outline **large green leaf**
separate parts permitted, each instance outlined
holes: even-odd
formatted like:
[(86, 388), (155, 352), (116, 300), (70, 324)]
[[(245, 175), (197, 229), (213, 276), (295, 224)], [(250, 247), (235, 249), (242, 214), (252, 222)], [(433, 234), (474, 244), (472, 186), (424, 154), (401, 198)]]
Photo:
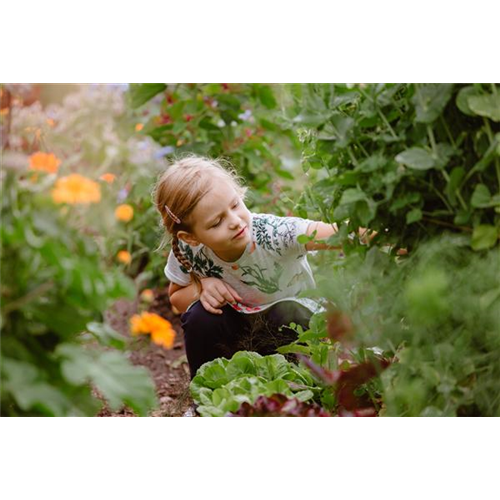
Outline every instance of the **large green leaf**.
[(451, 97), (453, 90), (453, 84), (428, 84), (417, 88), (416, 92), (412, 100), (415, 105), (416, 111), (416, 121), (423, 123), (430, 123), (437, 119), (445, 107)]
[(491, 225), (479, 225), (474, 228), (471, 245), (474, 250), (483, 250), (491, 248), (496, 244), (498, 237), (498, 231), (496, 227)]
[(476, 114), (470, 109), (468, 101), (470, 96), (476, 96), (480, 95), (480, 90), (473, 86), (469, 86), (461, 89), (458, 94), (456, 100), (456, 104), (459, 109), (465, 114), (469, 116), (473, 116)]
[(477, 115), (489, 118), (496, 122), (500, 122), (500, 91), (498, 94), (494, 94), (478, 96), (472, 96), (468, 98), (468, 104), (472, 112)]
[(491, 194), (488, 188), (483, 184), (478, 184), (475, 189), (472, 195), (471, 201), (471, 205), (476, 208), (482, 208), (490, 206), (491, 200)]
[(427, 170), (432, 168), (435, 166), (435, 162), (432, 156), (425, 149), (417, 147), (413, 147), (406, 150), (397, 155), (395, 159), (398, 163), (402, 163), (410, 168), (418, 170)]
[(132, 366), (122, 353), (114, 352), (102, 352), (68, 344), (61, 344), (57, 350), (57, 355), (63, 358), (61, 366), (62, 372), (67, 381), (75, 385), (80, 385), (91, 382), (95, 386), (108, 402), (111, 409), (115, 411), (126, 405), (133, 409), (138, 415), (145, 416), (157, 406), (155, 387), (147, 370), (143, 367)]
[(146, 83), (142, 84), (131, 84), (130, 86), (131, 104), (133, 108), (137, 108), (144, 104), (151, 99), (156, 95), (166, 89), (166, 84), (162, 83)]
[(10, 393), (22, 410), (26, 412), (34, 411), (50, 416), (62, 416), (66, 415), (71, 403), (62, 391), (43, 380), (42, 375), (38, 369), (31, 364), (13, 359), (3, 358), (2, 363), (2, 368), (3, 390)]

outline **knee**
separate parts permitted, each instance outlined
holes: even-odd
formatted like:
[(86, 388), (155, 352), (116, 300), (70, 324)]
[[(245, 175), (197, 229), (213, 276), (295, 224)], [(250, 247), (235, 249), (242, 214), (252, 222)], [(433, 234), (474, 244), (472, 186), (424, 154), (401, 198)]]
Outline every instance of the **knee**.
[(197, 301), (190, 309), (181, 316), (181, 323), (185, 334), (191, 335), (194, 333), (198, 332), (202, 333), (208, 329), (212, 331), (221, 328), (221, 326), (225, 321), (226, 311), (223, 309), (223, 314), (214, 314), (207, 311), (203, 306), (200, 301)]
[(281, 325), (288, 325), (292, 322), (300, 325), (304, 328), (308, 328), (310, 318), (312, 313), (303, 305), (293, 301), (284, 301), (274, 305), (269, 312), (268, 319), (272, 322)]

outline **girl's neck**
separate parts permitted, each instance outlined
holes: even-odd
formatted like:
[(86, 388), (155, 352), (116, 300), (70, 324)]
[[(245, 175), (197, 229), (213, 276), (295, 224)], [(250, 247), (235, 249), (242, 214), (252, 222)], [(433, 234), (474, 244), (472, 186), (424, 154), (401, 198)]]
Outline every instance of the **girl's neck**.
[(244, 249), (238, 249), (235, 251), (222, 254), (216, 252), (212, 250), (215, 255), (220, 259), (226, 262), (234, 262), (238, 260), (243, 254), (245, 251), (246, 247), (242, 248)]

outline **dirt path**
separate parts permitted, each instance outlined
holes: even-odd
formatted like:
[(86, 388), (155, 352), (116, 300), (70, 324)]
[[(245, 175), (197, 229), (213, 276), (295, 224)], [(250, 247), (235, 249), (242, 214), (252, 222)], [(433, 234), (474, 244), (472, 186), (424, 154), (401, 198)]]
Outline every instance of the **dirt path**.
[[(158, 314), (170, 321), (177, 333), (175, 344), (173, 349), (169, 351), (154, 344), (146, 337), (131, 339), (130, 348), (130, 359), (133, 364), (144, 366), (150, 371), (156, 387), (160, 408), (151, 413), (151, 417), (182, 416), (192, 403), (189, 391), (189, 371), (185, 354), (182, 331), (179, 316), (174, 315), (171, 310), (166, 288), (154, 290), (155, 298), (148, 310)], [(105, 321), (122, 334), (130, 338), (128, 320), (137, 310), (137, 301), (118, 300), (105, 314)], [(106, 407), (101, 410), (97, 416), (104, 417), (132, 417), (136, 416), (127, 406), (118, 412), (112, 412)]]

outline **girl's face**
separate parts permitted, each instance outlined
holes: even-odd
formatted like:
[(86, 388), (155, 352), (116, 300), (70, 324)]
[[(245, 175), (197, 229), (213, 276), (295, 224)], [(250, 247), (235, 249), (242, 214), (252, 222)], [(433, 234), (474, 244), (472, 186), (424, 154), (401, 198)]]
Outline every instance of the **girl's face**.
[(225, 181), (214, 181), (209, 191), (198, 203), (189, 218), (192, 222), (192, 232), (179, 231), (178, 237), (191, 245), (195, 246), (201, 243), (213, 250), (221, 259), (228, 261), (237, 260), (243, 253), (248, 243), (251, 239), (250, 214), (242, 199), (231, 184)]

